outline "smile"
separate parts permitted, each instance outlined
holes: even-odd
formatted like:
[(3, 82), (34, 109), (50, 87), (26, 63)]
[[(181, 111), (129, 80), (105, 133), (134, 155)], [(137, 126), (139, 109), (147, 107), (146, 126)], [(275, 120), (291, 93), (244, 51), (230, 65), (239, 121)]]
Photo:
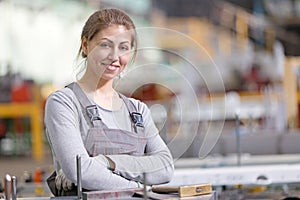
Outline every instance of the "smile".
[(117, 70), (119, 67), (120, 66), (114, 65), (109, 65), (105, 68), (109, 71), (113, 71), (112, 72)]

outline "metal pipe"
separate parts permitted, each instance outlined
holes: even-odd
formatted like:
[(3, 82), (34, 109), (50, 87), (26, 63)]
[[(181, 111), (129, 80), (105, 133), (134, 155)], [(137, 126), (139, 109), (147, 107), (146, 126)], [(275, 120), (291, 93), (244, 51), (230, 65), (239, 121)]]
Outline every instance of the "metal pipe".
[(237, 157), (237, 166), (240, 166), (241, 164), (241, 152), (240, 137), (240, 121), (239, 116), (240, 115), (236, 114), (236, 141)]
[(79, 200), (83, 199), (82, 198), (82, 188), (81, 177), (82, 179), (81, 174), (81, 156), (79, 155), (76, 156), (77, 172), (77, 195)]
[(17, 189), (16, 176), (13, 176), (11, 177), (12, 181), (12, 200), (16, 200), (17, 198)]
[(145, 200), (149, 199), (147, 197), (147, 185), (146, 174), (144, 171), (143, 176), (143, 187), (144, 185), (143, 190), (143, 195)]
[(10, 200), (11, 186), (11, 176), (8, 174), (6, 174), (5, 179), (5, 198), (6, 200)]

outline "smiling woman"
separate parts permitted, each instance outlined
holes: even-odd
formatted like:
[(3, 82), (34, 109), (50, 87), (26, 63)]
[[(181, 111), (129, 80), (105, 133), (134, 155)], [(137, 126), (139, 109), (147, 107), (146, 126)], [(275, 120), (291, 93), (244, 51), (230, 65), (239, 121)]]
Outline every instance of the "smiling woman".
[[(66, 87), (53, 93), (48, 97), (45, 109), (45, 119), (46, 133), (53, 155), (54, 164), (56, 170), (48, 180), (52, 193), (57, 196), (66, 195), (74, 195), (76, 191), (74, 183), (76, 183), (76, 168), (75, 163), (77, 154), (81, 156), (82, 182), (82, 187), (87, 190), (123, 189), (140, 187), (141, 183), (149, 185), (170, 182), (174, 169), (172, 155), (160, 136), (151, 117), (148, 107), (140, 101), (132, 98), (128, 98), (116, 91), (113, 86), (113, 81), (136, 56), (137, 43), (135, 25), (127, 14), (117, 9), (103, 9), (92, 14), (85, 24), (81, 37), (81, 44), (78, 55), (86, 59), (86, 69), (82, 77), (76, 82), (71, 83)], [(147, 183), (143, 182), (143, 176), (147, 172)]]
[(130, 58), (131, 42), (131, 33), (122, 25), (111, 25), (111, 26), (100, 32), (94, 36), (92, 40), (87, 41), (86, 37), (83, 37), (82, 42), (82, 51), (87, 57), (87, 71), (79, 82), (84, 82), (89, 79), (95, 75), (95, 79), (106, 80), (112, 79), (122, 71), (128, 63)]

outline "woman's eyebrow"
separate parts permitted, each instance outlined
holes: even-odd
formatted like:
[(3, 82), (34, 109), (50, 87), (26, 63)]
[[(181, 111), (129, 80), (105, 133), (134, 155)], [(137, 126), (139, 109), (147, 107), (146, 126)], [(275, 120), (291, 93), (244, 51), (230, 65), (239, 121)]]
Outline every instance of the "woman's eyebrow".
[(107, 38), (102, 38), (99, 40), (106, 40), (111, 43), (113, 43), (113, 41)]
[(121, 44), (128, 43), (130, 43), (130, 41), (126, 41), (128, 40), (121, 42)]
[[(104, 37), (106, 38), (102, 38), (99, 40), (106, 40), (110, 43), (113, 43), (113, 41), (108, 38)], [(129, 43), (131, 42), (127, 40), (122, 42), (119, 44)]]

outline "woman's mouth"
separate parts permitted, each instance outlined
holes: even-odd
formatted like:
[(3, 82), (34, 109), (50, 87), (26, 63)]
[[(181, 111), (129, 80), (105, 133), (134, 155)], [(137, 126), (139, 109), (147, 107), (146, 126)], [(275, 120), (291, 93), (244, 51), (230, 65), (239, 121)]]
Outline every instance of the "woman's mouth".
[(120, 66), (114, 65), (109, 65), (105, 68), (109, 71), (113, 71), (112, 72), (116, 71), (119, 67)]

